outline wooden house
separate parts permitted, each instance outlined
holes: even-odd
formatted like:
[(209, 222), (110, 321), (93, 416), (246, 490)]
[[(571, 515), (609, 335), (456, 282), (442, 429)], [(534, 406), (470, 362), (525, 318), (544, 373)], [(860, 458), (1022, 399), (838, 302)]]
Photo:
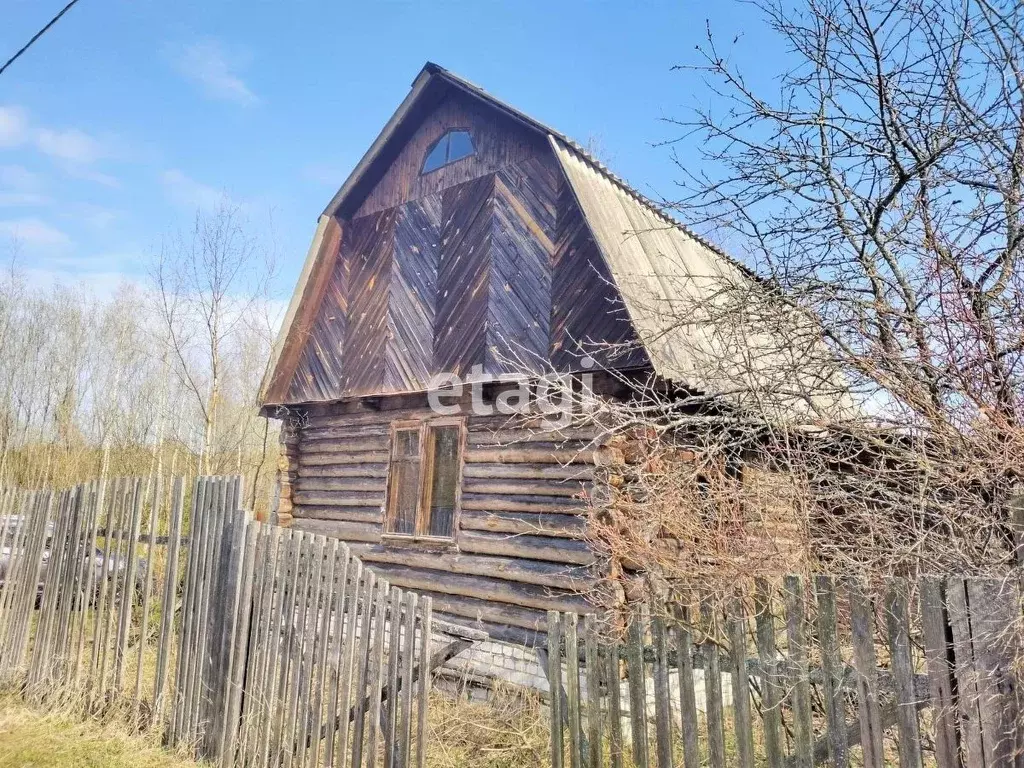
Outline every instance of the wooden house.
[[(741, 268), (651, 204), (572, 141), (433, 63), (424, 66), (408, 94), (322, 215), (281, 331), (261, 397), (263, 413), (281, 419), (284, 450), (277, 515), (282, 524), (339, 537), (392, 583), (433, 595), (435, 610), (450, 620), (478, 624), (500, 639), (523, 640), (544, 629), (545, 610), (583, 608), (594, 556), (582, 536), (587, 493), (603, 450), (597, 425), (578, 425), (553, 436), (532, 427), (530, 419), (478, 413), (469, 393), (449, 398), (444, 414), (431, 409), (428, 390), (438, 374), (480, 379), (515, 371), (579, 373), (604, 369), (703, 386), (694, 344), (674, 344), (672, 333), (652, 333), (652, 303), (672, 300), (674, 290), (699, 290), (701, 275), (731, 275), (746, 279)], [(604, 397), (624, 397), (622, 377), (597, 374), (594, 390)], [(492, 405), (501, 387), (484, 388), (482, 406)]]

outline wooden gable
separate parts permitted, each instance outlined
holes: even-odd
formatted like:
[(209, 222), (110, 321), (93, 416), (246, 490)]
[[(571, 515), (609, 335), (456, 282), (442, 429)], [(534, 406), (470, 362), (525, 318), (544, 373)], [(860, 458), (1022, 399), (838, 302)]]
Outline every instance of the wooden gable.
[[(358, 201), (348, 201), (332, 222), (343, 234), (321, 247), (318, 290), (306, 290), (288, 341), (292, 360), (281, 357), (263, 403), (267, 405), (321, 402), (351, 397), (425, 391), (434, 374), (451, 373), (464, 377), (476, 370), (492, 375), (513, 371), (580, 370), (581, 344), (595, 350), (626, 342), (640, 348), (608, 269), (546, 137), (471, 96), (452, 90), (440, 98), (375, 172)], [(476, 153), (427, 174), (420, 173), (425, 155), (446, 130), (469, 130)], [(645, 365), (643, 350), (616, 361), (618, 367)]]

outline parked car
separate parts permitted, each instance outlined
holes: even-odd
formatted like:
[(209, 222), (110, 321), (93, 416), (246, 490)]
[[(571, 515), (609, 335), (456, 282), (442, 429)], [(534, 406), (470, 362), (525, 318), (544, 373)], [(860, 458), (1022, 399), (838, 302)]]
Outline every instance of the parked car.
[[(128, 567), (128, 558), (113, 556), (108, 559), (101, 548), (93, 547), (92, 562), (94, 576), (93, 580), (95, 592), (92, 600), (98, 599), (103, 578), (112, 580), (116, 574), (123, 574)], [(16, 516), (9, 521), (0, 553), (0, 590), (4, 586), (6, 575), (11, 563), (11, 551), (24, 523), (23, 516)], [(40, 606), (48, 574), (54, 526), (51, 521), (48, 525), (47, 538), (43, 554), (39, 580), (37, 585), (36, 608)], [(145, 586), (145, 577), (147, 562), (145, 558), (138, 558), (136, 562), (135, 587), (137, 593), (141, 593)]]

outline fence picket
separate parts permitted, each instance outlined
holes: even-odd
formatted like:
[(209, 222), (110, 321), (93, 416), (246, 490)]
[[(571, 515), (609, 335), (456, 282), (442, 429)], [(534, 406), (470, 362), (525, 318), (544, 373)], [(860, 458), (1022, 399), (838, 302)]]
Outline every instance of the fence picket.
[(385, 582), (379, 582), (377, 597), (375, 601), (375, 619), (373, 623), (374, 640), (371, 654), (368, 660), (369, 665), (366, 690), (362, 687), (357, 692), (357, 696), (362, 699), (368, 689), (370, 702), (366, 712), (366, 737), (365, 760), (366, 768), (372, 768), (377, 765), (378, 749), (378, 735), (381, 709), (382, 679), (384, 671), (384, 648), (388, 602), (391, 592), (390, 585)]
[(712, 768), (724, 768), (726, 763), (725, 742), (725, 728), (723, 708), (721, 671), (719, 649), (716, 639), (715, 615), (708, 599), (702, 599), (700, 609), (704, 635), (704, 640), (701, 645), (701, 651), (704, 663), (704, 675), (706, 714), (708, 737), (708, 760)]
[(626, 653), (629, 699), (629, 710), (632, 732), (632, 748), (634, 764), (639, 768), (647, 768), (649, 764), (646, 707), (646, 693), (643, 651), (643, 621), (638, 612), (634, 612), (627, 630)]
[(946, 637), (947, 615), (944, 603), (941, 580), (926, 576), (920, 582), (922, 636), (929, 680), (929, 691), (931, 699), (935, 758), (938, 768), (958, 768), (955, 715), (952, 685), (952, 667), (950, 663), (950, 649)]
[(1022, 604), (1017, 581), (972, 577), (965, 580), (970, 616), (971, 637), (984, 753), (986, 766), (1007, 766), (1021, 763), (1024, 758), (1019, 750), (1022, 746), (1021, 701), (1013, 667), (1021, 658), (1019, 639), (1009, 628), (1020, 621)]
[(654, 655), (653, 683), (655, 703), (655, 748), (658, 768), (672, 768), (672, 721), (669, 685), (668, 653), (667, 633), (663, 617), (656, 615), (651, 619), (651, 632)]
[(564, 747), (563, 710), (561, 672), (562, 614), (557, 611), (549, 611), (547, 622), (548, 631), (547, 638), (548, 653), (547, 658), (548, 665), (547, 674), (549, 685), (550, 704), (551, 760), (553, 768), (562, 768), (564, 760)]
[[(412, 724), (412, 714), (414, 675), (416, 627), (418, 596), (412, 591), (405, 593), (405, 621), (402, 641), (400, 699), (396, 742), (397, 752), (397, 767), (404, 768), (408, 766), (411, 754)], [(393, 694), (397, 697), (398, 691)]]
[(798, 576), (787, 576), (784, 581), (787, 634), (787, 647), (790, 697), (793, 716), (794, 746), (794, 764), (796, 768), (811, 768), (813, 762), (811, 692), (810, 688), (806, 641), (806, 620), (804, 591), (802, 579)]
[(823, 696), (826, 714), (828, 751), (830, 763), (835, 768), (846, 768), (849, 764), (845, 715), (845, 701), (842, 689), (843, 669), (837, 637), (837, 611), (834, 578), (822, 575), (815, 578), (815, 591), (817, 599), (817, 624), (822, 668)]
[(754, 733), (751, 713), (750, 684), (746, 662), (747, 657), (746, 638), (746, 621), (741, 600), (737, 598), (729, 602), (729, 617), (728, 622), (731, 656), (732, 688), (734, 707), (734, 723), (738, 765), (744, 768), (754, 768)]
[(889, 645), (896, 698), (896, 720), (899, 737), (898, 750), (901, 768), (919, 768), (922, 764), (920, 741), (920, 732), (916, 709), (917, 699), (914, 689), (914, 666), (911, 654), (906, 580), (900, 577), (889, 579), (886, 609)]
[(755, 581), (755, 607), (756, 643), (761, 672), (760, 678), (763, 710), (762, 714), (765, 754), (768, 765), (781, 765), (783, 760), (782, 723), (782, 713), (783, 689), (779, 672), (778, 653), (776, 645), (776, 631), (771, 588), (766, 579), (760, 578)]
[(588, 762), (589, 768), (600, 768), (602, 753), (602, 733), (600, 695), (601, 679), (598, 647), (597, 618), (593, 613), (584, 616), (584, 648), (587, 694), (587, 711), (586, 716), (587, 728)]
[(430, 664), (432, 632), (432, 602), (430, 597), (424, 597), (420, 603), (421, 613), (419, 620), (420, 653), (418, 670), (416, 744), (417, 754), (415, 762), (416, 768), (426, 768), (426, 749), (427, 743), (426, 734), (428, 699), (431, 674)]
[(881, 768), (884, 764), (883, 741), (883, 726), (881, 716), (879, 686), (874, 645), (874, 614), (871, 603), (860, 580), (852, 578), (846, 582), (850, 612), (853, 652), (859, 710), (860, 740), (863, 756), (864, 768)]
[(368, 570), (365, 573), (363, 598), (361, 602), (358, 629), (359, 644), (356, 659), (357, 668), (354, 673), (353, 705), (351, 735), (351, 768), (361, 768), (362, 762), (366, 705), (365, 692), (370, 669), (371, 635), (371, 624), (376, 613), (378, 585), (374, 571)]

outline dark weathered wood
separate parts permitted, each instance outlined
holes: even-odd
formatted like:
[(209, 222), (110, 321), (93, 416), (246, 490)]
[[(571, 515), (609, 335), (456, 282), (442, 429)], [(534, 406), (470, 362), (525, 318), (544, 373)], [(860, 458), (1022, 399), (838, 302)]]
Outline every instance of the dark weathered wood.
[(350, 549), (366, 563), (388, 563), (475, 576), (494, 576), (521, 583), (584, 592), (594, 585), (598, 573), (585, 566), (560, 565), (508, 557), (488, 556), (459, 553), (425, 551), (415, 548), (395, 548), (391, 546), (360, 543), (352, 543)]
[(400, 590), (392, 588), (390, 598), (387, 644), (387, 663), (385, 684), (388, 695), (383, 699), (381, 715), (381, 733), (384, 747), (383, 768), (393, 768), (397, 746), (395, 735), (397, 720), (397, 700), (396, 693), (400, 679), (401, 634), (403, 622), (401, 615), (402, 607), (402, 595)]
[(977, 677), (974, 672), (975, 664), (968, 606), (968, 599), (965, 580), (960, 577), (950, 577), (946, 583), (946, 601), (955, 659), (955, 672), (957, 684), (957, 711), (961, 738), (960, 743), (963, 762), (967, 768), (984, 768), (984, 753)]
[(587, 731), (588, 754), (587, 761), (590, 768), (600, 768), (602, 751), (601, 702), (601, 667), (599, 656), (597, 617), (589, 612), (584, 618), (584, 641), (586, 673)]
[(807, 652), (805, 603), (803, 582), (799, 576), (786, 576), (784, 584), (787, 635), (788, 675), (793, 721), (794, 742), (793, 747), (795, 768), (811, 768), (813, 761), (812, 741), (813, 733), (810, 688)]
[(468, 597), (541, 610), (558, 610), (582, 613), (590, 607), (586, 599), (574, 593), (491, 578), (450, 574), (437, 571), (379, 563), (374, 568), (394, 585), (424, 592), (444, 592), (449, 595)]
[(746, 768), (754, 768), (754, 733), (751, 712), (750, 684), (747, 667), (746, 619), (742, 602), (738, 597), (729, 603), (728, 627), (730, 644), (734, 723), (737, 764)]
[[(361, 642), (358, 630), (360, 607), (359, 603), (362, 598), (362, 612), (365, 622), (369, 612), (369, 600), (372, 593), (371, 575), (362, 570), (361, 564), (357, 564), (356, 571), (350, 582), (349, 589), (350, 596), (347, 603), (346, 626), (343, 650), (340, 659), (340, 679), (337, 710), (342, 713), (348, 712), (351, 705), (351, 694), (354, 684), (358, 695), (362, 697), (362, 689), (358, 687), (356, 660), (356, 654)], [(347, 719), (340, 725), (339, 732), (338, 760), (343, 767), (349, 756), (349, 741), (350, 727)], [(361, 722), (356, 718), (352, 718), (354, 722)], [(365, 629), (361, 635), (367, 636)]]
[[(470, 464), (465, 467), (463, 475), (467, 480), (476, 478), (489, 480), (498, 479), (545, 480), (553, 482), (577, 480), (583, 482), (592, 481), (594, 468), (583, 465), (562, 466), (546, 464), (535, 465), (519, 463), (517, 464), (496, 464), (491, 466), (480, 464)], [(499, 440), (497, 436), (488, 445), (501, 445), (521, 439), (524, 446), (531, 445), (535, 436), (517, 431)], [(469, 445), (480, 445), (474, 442), (473, 437), (479, 433), (470, 432)]]
[(643, 637), (644, 629), (642, 617), (634, 612), (627, 630), (626, 647), (630, 716), (632, 731), (632, 752), (634, 765), (638, 768), (649, 768), (649, 757), (647, 727), (645, 673), (643, 653)]
[(609, 754), (612, 768), (623, 768), (623, 748), (622, 725), (621, 690), (620, 657), (618, 646), (606, 646), (603, 650), (607, 672), (607, 682), (609, 694)]
[(654, 650), (653, 682), (655, 703), (655, 739), (657, 764), (659, 768), (672, 768), (672, 722), (671, 701), (669, 685), (669, 666), (668, 640), (664, 617), (654, 614), (651, 620), (651, 638)]
[(222, 754), (222, 764), (232, 765), (238, 748), (239, 726), (242, 710), (242, 692), (245, 681), (248, 641), (252, 624), (253, 591), (255, 582), (256, 548), (262, 533), (262, 525), (255, 521), (248, 521), (243, 530), (243, 547), (240, 560), (240, 572), (237, 577), (232, 613), (234, 617), (233, 636), (229, 645), (230, 654), (227, 661), (226, 704)]
[(698, 736), (698, 718), (694, 680), (693, 647), (690, 618), (690, 606), (682, 604), (677, 607), (674, 628), (676, 657), (679, 675), (679, 687), (682, 747), (683, 753), (683, 765), (687, 768), (697, 768), (700, 764), (700, 754)]
[(432, 604), (430, 598), (425, 598), (420, 601), (421, 609), (421, 617), (419, 623), (420, 644), (419, 661), (417, 680), (416, 757), (415, 764), (416, 768), (425, 768), (426, 764), (427, 738), (427, 718), (428, 694), (432, 671), (430, 664), (431, 657), (432, 623)]
[(760, 578), (755, 581), (755, 602), (756, 644), (762, 672), (760, 679), (762, 702), (762, 718), (765, 755), (769, 765), (781, 765), (784, 756), (782, 736), (782, 705), (784, 689), (780, 673), (776, 643), (776, 632), (771, 587), (766, 579)]
[[(416, 649), (415, 645), (418, 602), (418, 597), (413, 591), (404, 595), (404, 618), (400, 674), (400, 689), (401, 699), (398, 705), (396, 765), (404, 768), (409, 765), (411, 756), (412, 724), (412, 711), (414, 695), (414, 672), (416, 656)], [(396, 688), (396, 695), (400, 692)]]
[(382, 620), (380, 608), (383, 602), (382, 589), (383, 585), (379, 585), (372, 571), (367, 571), (365, 577), (365, 590), (362, 604), (359, 648), (356, 657), (358, 668), (354, 691), (355, 699), (355, 708), (352, 718), (354, 722), (352, 732), (352, 754), (351, 765), (355, 768), (362, 766), (364, 732), (366, 717), (365, 693), (375, 665), (371, 663), (371, 633), (380, 631), (379, 624)]
[(554, 515), (514, 512), (480, 512), (466, 509), (461, 513), (460, 523), (462, 530), (476, 530), (515, 534), (526, 534), (559, 538), (580, 539), (585, 535), (587, 524), (586, 518), (574, 515)]
[(913, 684), (914, 664), (911, 656), (907, 587), (906, 579), (898, 578), (889, 579), (886, 600), (886, 614), (889, 646), (897, 708), (898, 750), (901, 768), (918, 768), (922, 763), (919, 726), (916, 708), (916, 697)]
[(514, 536), (470, 531), (465, 531), (460, 534), (459, 541), (460, 550), (464, 552), (495, 555), (544, 561), (561, 564), (592, 565), (596, 559), (594, 553), (585, 542), (560, 540), (537, 536), (519, 535)]
[(584, 748), (582, 744), (578, 632), (578, 623), (577, 614), (567, 613), (562, 617), (565, 638), (566, 710), (568, 725), (570, 768), (582, 768)]
[(837, 610), (834, 578), (820, 575), (815, 578), (815, 591), (817, 599), (817, 636), (821, 658), (824, 703), (825, 707), (830, 764), (836, 768), (845, 768), (850, 764), (846, 740), (845, 703), (842, 689), (843, 671), (843, 662), (840, 655), (837, 631)]
[(703, 599), (700, 607), (704, 639), (700, 647), (704, 663), (704, 677), (708, 742), (708, 763), (713, 768), (724, 768), (726, 764), (725, 739), (725, 729), (719, 647), (716, 638), (716, 618), (714, 609), (707, 599)]
[(549, 465), (556, 464), (562, 465), (579, 464), (600, 464), (599, 452), (595, 450), (542, 450), (523, 448), (502, 448), (493, 450), (477, 449), (466, 450), (465, 461), (470, 464), (545, 464)]
[(527, 495), (559, 497), (566, 498), (580, 497), (586, 491), (586, 485), (580, 482), (567, 480), (555, 481), (544, 479), (495, 480), (491, 478), (467, 478), (463, 485), (465, 492), (483, 495), (512, 496)]
[(1019, 677), (1015, 677), (1014, 668), (1021, 658), (1019, 635), (1011, 629), (1021, 621), (1022, 602), (1018, 581), (990, 578), (967, 578), (966, 589), (970, 614), (970, 626), (984, 754), (986, 766), (1019, 765), (1024, 759), (1021, 750), (1024, 746), (1024, 731)]
[(549, 684), (551, 713), (550, 717), (551, 745), (551, 760), (552, 768), (562, 768), (564, 760), (564, 740), (562, 702), (562, 667), (561, 663), (562, 651), (562, 617), (558, 611), (549, 611), (547, 615), (547, 676)]
[(924, 577), (919, 580), (922, 637), (927, 669), (932, 711), (934, 754), (938, 768), (959, 768), (959, 763), (952, 681), (951, 648), (946, 636), (947, 618), (943, 597), (943, 586), (941, 580), (931, 577)]
[(854, 669), (859, 711), (860, 740), (865, 768), (880, 768), (884, 765), (883, 730), (874, 644), (874, 612), (870, 601), (860, 580), (855, 578), (847, 580), (847, 586), (850, 611)]

